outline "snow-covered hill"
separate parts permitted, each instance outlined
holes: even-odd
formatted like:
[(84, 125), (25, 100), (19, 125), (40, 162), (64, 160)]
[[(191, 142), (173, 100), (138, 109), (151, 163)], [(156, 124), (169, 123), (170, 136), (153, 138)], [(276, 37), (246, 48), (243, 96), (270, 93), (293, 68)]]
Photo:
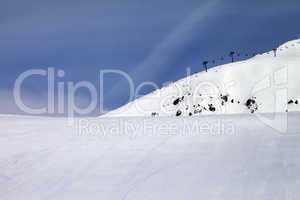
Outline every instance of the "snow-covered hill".
[(295, 40), (286, 43), (277, 48), (276, 58), (273, 51), (258, 55), (250, 59), (243, 61), (220, 66), (209, 69), (208, 72), (202, 72), (189, 76), (170, 85), (138, 99), (118, 109), (106, 114), (105, 117), (118, 116), (192, 116), (204, 114), (210, 114), (249, 113), (259, 112), (260, 113), (279, 112), (300, 111), (300, 80), (299, 76), (300, 72), (300, 40)]

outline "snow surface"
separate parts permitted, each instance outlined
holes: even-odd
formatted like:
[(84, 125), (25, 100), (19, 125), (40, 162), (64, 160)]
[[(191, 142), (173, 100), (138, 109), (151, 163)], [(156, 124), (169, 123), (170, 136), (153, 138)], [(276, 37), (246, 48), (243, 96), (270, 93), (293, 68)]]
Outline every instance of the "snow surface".
[(300, 198), (300, 113), (288, 113), (288, 129), (285, 133), (281, 133), (265, 124), (254, 115), (223, 115), (194, 117), (122, 118), (102, 118), (76, 119), (73, 126), (68, 126), (67, 119), (12, 116), (0, 116), (0, 200), (9, 200), (28, 199), (33, 200), (51, 199), (56, 200), (80, 199), (123, 200), (153, 200), (164, 199), (180, 200), (187, 199), (192, 200), (207, 199), (238, 200), (242, 199), (271, 200), (296, 200)]
[(82, 118), (74, 119), (16, 116), (0, 115), (0, 200), (70, 200), (85, 199), (94, 200), (197, 200), (201, 199), (210, 200), (296, 200), (300, 199), (300, 114), (299, 109), (300, 81), (299, 77), (300, 55), (300, 39), (286, 43), (278, 48), (277, 58), (272, 51), (245, 61), (224, 65), (187, 77), (137, 100), (100, 118)]
[[(300, 72), (300, 40), (294, 40), (286, 43), (277, 48), (277, 55), (275, 58), (273, 51), (267, 52), (256, 56), (244, 61), (227, 64), (209, 69), (208, 72), (201, 72), (180, 80), (140, 98), (120, 108), (106, 114), (105, 117), (126, 116), (189, 116), (209, 114), (254, 113), (286, 112), (289, 111), (300, 111), (300, 80), (299, 76)], [(249, 104), (245, 105), (248, 101)]]

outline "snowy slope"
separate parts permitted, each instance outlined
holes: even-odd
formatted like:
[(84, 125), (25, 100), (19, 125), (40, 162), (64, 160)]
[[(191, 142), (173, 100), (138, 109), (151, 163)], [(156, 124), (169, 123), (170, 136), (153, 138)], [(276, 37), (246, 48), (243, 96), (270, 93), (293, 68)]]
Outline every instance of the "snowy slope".
[(124, 106), (105, 115), (105, 117), (118, 116), (181, 116), (191, 116), (205, 114), (211, 114), (248, 113), (252, 113), (256, 112), (261, 113), (277, 112), (300, 111), (300, 80), (299, 76), (300, 72), (300, 40), (294, 40), (284, 44), (277, 49), (277, 55), (275, 58), (273, 51), (258, 55), (248, 60), (224, 65), (209, 69), (208, 72), (202, 72), (189, 76), (170, 85), (138, 99)]
[[(217, 67), (178, 81), (171, 85), (139, 99), (123, 107), (123, 112), (114, 111), (105, 115), (108, 117), (74, 119), (73, 124), (68, 124), (68, 119), (58, 118), (15, 116), (0, 115), (0, 200), (28, 199), (33, 200), (80, 200), (85, 199), (94, 200), (163, 200), (167, 199), (178, 200), (186, 199), (193, 200), (203, 199), (210, 200), (216, 199), (229, 200), (237, 199), (264, 200), (300, 199), (300, 193), (300, 117), (298, 100), (300, 95), (299, 69), (300, 41), (296, 40), (279, 47), (276, 58), (272, 52), (257, 56), (249, 60)], [(192, 112), (192, 117), (174, 117), (178, 111), (182, 113), (178, 116), (189, 116)], [(171, 117), (149, 117), (153, 114)], [(274, 114), (260, 114), (265, 112), (277, 112)], [(201, 115), (217, 113), (219, 115)], [(110, 118), (110, 116), (128, 116)]]
[[(79, 199), (100, 200), (164, 200), (168, 199), (177, 200), (187, 199), (192, 200), (207, 199), (237, 200), (244, 199), (267, 200), (300, 199), (300, 129), (299, 125), (300, 113), (289, 113), (289, 129), (285, 134), (281, 134), (263, 123), (253, 115), (222, 115), (201, 117), (139, 118), (114, 118), (80, 119), (75, 121), (83, 126), (67, 126), (65, 119), (7, 116), (0, 116), (0, 200), (9, 200), (28, 199), (33, 200), (75, 200)], [(89, 132), (86, 128), (86, 123), (93, 127)], [(103, 128), (95, 129), (94, 124)]]

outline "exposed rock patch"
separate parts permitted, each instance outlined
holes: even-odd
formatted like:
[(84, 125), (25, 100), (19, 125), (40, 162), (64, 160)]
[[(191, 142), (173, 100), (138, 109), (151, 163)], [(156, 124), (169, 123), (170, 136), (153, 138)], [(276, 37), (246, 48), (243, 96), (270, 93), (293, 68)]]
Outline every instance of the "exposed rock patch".
[(250, 98), (246, 101), (245, 106), (249, 109), (251, 113), (253, 113), (258, 110), (258, 105), (255, 99), (257, 98), (255, 97), (251, 97), (253, 98)]

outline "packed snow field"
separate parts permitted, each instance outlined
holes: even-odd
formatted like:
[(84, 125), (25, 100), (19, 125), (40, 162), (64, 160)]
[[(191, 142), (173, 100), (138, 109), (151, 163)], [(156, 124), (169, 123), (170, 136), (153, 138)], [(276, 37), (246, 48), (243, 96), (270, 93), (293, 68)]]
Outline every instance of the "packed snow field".
[(300, 198), (300, 113), (288, 113), (288, 129), (282, 133), (265, 124), (256, 115), (227, 115), (194, 117), (138, 118), (100, 118), (78, 119), (74, 121), (74, 125), (69, 126), (67, 119), (12, 116), (0, 116), (0, 200), (7, 200), (28, 199), (32, 200), (51, 199), (55, 200), (80, 199), (110, 200), (171, 199), (226, 199), (231, 200), (235, 199), (288, 200)]

